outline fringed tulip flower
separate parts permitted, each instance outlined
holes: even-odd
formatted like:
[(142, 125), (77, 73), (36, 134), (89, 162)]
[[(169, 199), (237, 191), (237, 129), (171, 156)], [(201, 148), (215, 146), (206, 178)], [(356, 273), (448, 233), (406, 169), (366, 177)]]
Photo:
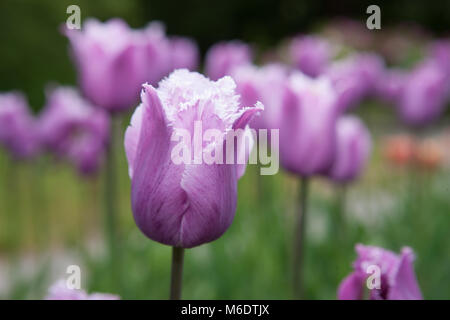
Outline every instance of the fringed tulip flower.
[[(388, 250), (382, 248), (370, 246), (365, 246), (360, 244), (356, 246), (356, 250), (358, 257), (353, 265), (354, 271), (341, 282), (338, 291), (338, 298), (342, 300), (359, 300), (364, 299), (366, 291), (368, 294), (368, 298), (372, 300), (422, 300), (423, 298), (416, 277), (414, 270), (413, 263), (415, 257), (411, 249), (406, 247), (402, 249), (400, 256)], [(371, 290), (367, 286), (367, 281), (369, 276), (374, 279), (369, 279)]]
[(43, 144), (50, 150), (54, 152), (61, 157), (70, 159), (76, 166), (81, 173), (86, 174), (96, 173), (108, 142), (109, 128), (109, 117), (107, 113), (99, 108), (95, 108), (80, 96), (76, 90), (68, 87), (60, 87), (51, 91), (48, 95), (47, 104), (40, 118), (40, 136)]
[(337, 98), (336, 93), (328, 79), (321, 77), (313, 79), (298, 72), (291, 75), (289, 81), (285, 95), (280, 120), (280, 160), (285, 169), (303, 177), (307, 177), (325, 172), (331, 166), (334, 156), (336, 140), (336, 122), (339, 114), (336, 104)]
[(199, 53), (198, 48), (195, 42), (188, 38), (178, 37), (174, 37), (170, 39), (170, 47), (169, 51), (170, 57), (170, 66), (169, 73), (176, 69), (180, 69), (185, 68), (193, 71), (198, 68), (199, 60)]
[[(144, 85), (141, 95), (142, 103), (135, 111), (125, 135), (125, 147), (131, 180), (131, 197), (132, 209), (137, 226), (150, 239), (175, 247), (190, 248), (215, 240), (225, 232), (232, 222), (236, 208), (237, 190), (237, 181), (243, 173), (245, 165), (235, 164), (206, 163), (196, 156), (195, 135), (200, 132), (200, 140), (206, 129), (217, 129), (225, 135), (234, 129), (244, 129), (255, 114), (263, 108), (259, 105), (243, 108), (239, 107), (239, 97), (236, 93), (234, 81), (228, 76), (214, 82), (197, 73), (180, 69), (175, 71), (155, 89), (150, 85)], [(182, 130), (194, 137), (192, 144), (188, 142), (183, 145), (183, 153), (194, 154), (194, 161), (190, 156), (187, 162), (175, 163), (173, 157), (176, 144), (172, 136)], [(200, 156), (212, 148), (219, 151), (226, 145), (223, 137), (213, 141), (200, 143)], [(241, 148), (236, 144), (237, 151), (244, 152)], [(199, 121), (201, 128), (196, 129)]]
[(427, 61), (418, 66), (408, 75), (406, 80), (403, 85), (400, 95), (398, 99), (397, 108), (399, 114), (404, 123), (413, 126), (423, 126), (435, 120), (441, 115), (444, 110), (446, 103), (448, 85), (445, 72), (440, 68), (438, 64), (433, 61)]
[(81, 30), (64, 30), (70, 41), (72, 53), (77, 66), (79, 81), (83, 94), (95, 105), (106, 109), (111, 112), (117, 112), (129, 109), (137, 102), (141, 85), (144, 81), (155, 84), (168, 73), (169, 65), (169, 44), (161, 24), (153, 23), (143, 30), (131, 30), (123, 20), (113, 19), (104, 23), (91, 19), (85, 22)]
[(332, 45), (324, 39), (312, 36), (300, 36), (293, 39), (289, 47), (289, 56), (294, 66), (307, 75), (312, 77), (316, 77), (324, 72), (331, 60), (334, 54)]
[(46, 295), (45, 300), (119, 300), (120, 298), (119, 296), (111, 294), (99, 293), (87, 294), (84, 290), (78, 289), (70, 289), (64, 280), (60, 280), (54, 284), (49, 288), (47, 296)]
[(22, 159), (32, 157), (38, 152), (39, 146), (39, 142), (36, 136), (36, 131), (37, 129), (35, 121), (31, 114), (25, 97), (19, 93), (11, 92), (9, 93), (0, 93), (0, 144), (10, 152), (15, 158)]
[(248, 65), (236, 68), (232, 74), (233, 79), (236, 80), (237, 90), (241, 98), (241, 106), (253, 105), (259, 101), (263, 103), (265, 110), (260, 116), (254, 118), (250, 124), (251, 127), (257, 129), (274, 129), (279, 128), (279, 123), (281, 112), (284, 91), (287, 84), (287, 74), (288, 72), (286, 67), (278, 64), (273, 64), (260, 67), (252, 65)]
[(230, 75), (233, 69), (239, 66), (250, 64), (252, 59), (252, 53), (250, 47), (246, 44), (239, 41), (232, 41), (230, 42), (221, 42), (211, 47), (208, 51), (206, 55), (205, 67), (207, 76), (213, 80), (217, 80), (226, 75)]
[(375, 92), (376, 86), (382, 74), (384, 67), (383, 61), (377, 56), (373, 54), (358, 54), (336, 62), (328, 69), (326, 73), (330, 78), (333, 85), (337, 93), (338, 99), (337, 106), (341, 111), (345, 111), (352, 107), (356, 106), (363, 98)]
[(327, 174), (334, 181), (343, 183), (355, 179), (362, 171), (369, 157), (371, 149), (371, 139), (369, 131), (360, 119), (355, 116), (342, 116), (337, 122), (337, 140), (336, 153), (331, 167)]

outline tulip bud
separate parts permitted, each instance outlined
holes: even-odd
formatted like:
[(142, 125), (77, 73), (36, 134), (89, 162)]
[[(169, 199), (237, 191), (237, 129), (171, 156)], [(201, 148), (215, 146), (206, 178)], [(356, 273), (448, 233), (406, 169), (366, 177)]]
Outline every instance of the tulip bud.
[(342, 116), (337, 122), (337, 144), (335, 157), (332, 166), (327, 175), (333, 180), (337, 182), (347, 182), (353, 180), (360, 174), (366, 163), (369, 157), (371, 148), (371, 138), (368, 130), (359, 118), (355, 116)]
[(252, 53), (249, 46), (239, 41), (233, 41), (229, 42), (223, 42), (216, 44), (209, 49), (206, 55), (205, 64), (206, 73), (211, 80), (216, 80), (226, 75), (230, 75), (234, 68), (251, 63)]
[(81, 30), (64, 30), (70, 41), (73, 56), (76, 62), (80, 86), (84, 95), (95, 105), (102, 107), (111, 112), (117, 112), (131, 108), (138, 99), (141, 83), (147, 82), (155, 84), (167, 73), (170, 66), (169, 43), (160, 24), (153, 23), (143, 30), (131, 30), (125, 22), (119, 19), (113, 19), (104, 23), (91, 19), (85, 22)]
[(280, 120), (280, 160), (285, 169), (292, 172), (305, 177), (317, 174), (321, 174), (328, 170), (332, 163), (335, 151), (336, 137), (336, 123), (339, 113), (336, 107), (336, 94), (328, 79), (321, 77), (314, 79), (305, 76), (300, 73), (294, 73), (290, 77), (283, 104)]
[(441, 115), (444, 110), (447, 96), (447, 85), (445, 72), (433, 61), (427, 61), (417, 67), (408, 75), (401, 92), (397, 106), (400, 117), (406, 124), (414, 126), (422, 126), (435, 120)]
[(49, 92), (47, 96), (47, 104), (41, 115), (39, 123), (39, 133), (42, 143), (50, 150), (60, 157), (69, 159), (78, 169), (82, 174), (91, 174), (96, 172), (107, 145), (109, 133), (109, 118), (106, 112), (98, 108), (95, 108), (80, 96), (75, 89), (68, 87), (59, 87)]
[(0, 145), (3, 145), (14, 157), (22, 159), (32, 157), (38, 152), (39, 146), (39, 142), (36, 136), (37, 127), (34, 118), (31, 116), (27, 102), (23, 94), (11, 92), (12, 93), (0, 93)]
[(279, 128), (279, 118), (281, 114), (281, 110), (283, 99), (283, 95), (287, 82), (287, 68), (278, 64), (272, 64), (261, 67), (257, 67), (253, 65), (247, 65), (235, 68), (231, 75), (236, 82), (237, 90), (240, 95), (242, 106), (253, 105), (260, 100), (264, 105), (265, 111), (259, 116), (254, 118), (250, 124), (251, 127), (257, 129), (274, 129)]
[(198, 66), (199, 62), (199, 52), (196, 43), (192, 40), (188, 38), (178, 37), (174, 37), (170, 39), (170, 68), (168, 73), (176, 69), (186, 68), (192, 71), (196, 70)]
[(333, 49), (330, 43), (325, 40), (318, 37), (308, 36), (300, 36), (293, 39), (290, 45), (289, 50), (290, 59), (296, 68), (297, 68), (305, 74), (312, 77), (316, 77), (323, 73), (332, 59), (333, 53)]
[(358, 54), (339, 61), (330, 66), (326, 73), (329, 76), (338, 96), (337, 106), (341, 111), (345, 111), (352, 107), (356, 106), (363, 98), (375, 92), (376, 85), (379, 81), (384, 67), (383, 62), (377, 55), (371, 54)]

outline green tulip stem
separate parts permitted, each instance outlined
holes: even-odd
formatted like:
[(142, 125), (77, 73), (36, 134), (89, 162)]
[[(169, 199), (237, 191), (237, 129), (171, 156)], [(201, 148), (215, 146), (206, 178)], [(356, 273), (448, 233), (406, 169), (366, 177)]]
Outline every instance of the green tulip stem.
[(304, 270), (305, 241), (306, 239), (305, 234), (306, 228), (307, 202), (309, 182), (308, 178), (302, 177), (300, 181), (299, 195), (298, 200), (298, 214), (296, 223), (295, 227), (294, 240), (293, 249), (294, 247), (293, 258), (293, 288), (294, 298), (299, 299), (303, 298), (304, 281), (303, 276)]
[(183, 265), (184, 255), (184, 249), (179, 247), (173, 247), (172, 254), (172, 268), (171, 273), (170, 296), (170, 300), (181, 300), (182, 282)]
[(111, 128), (110, 141), (106, 152), (105, 171), (105, 215), (106, 237), (106, 241), (108, 245), (108, 251), (110, 262), (112, 281), (115, 285), (116, 289), (121, 289), (122, 282), (121, 281), (121, 259), (118, 235), (119, 237), (117, 223), (118, 218), (119, 198), (117, 178), (118, 162), (118, 153), (120, 149), (120, 143), (122, 135), (121, 120), (120, 116), (116, 115), (112, 115), (111, 120)]

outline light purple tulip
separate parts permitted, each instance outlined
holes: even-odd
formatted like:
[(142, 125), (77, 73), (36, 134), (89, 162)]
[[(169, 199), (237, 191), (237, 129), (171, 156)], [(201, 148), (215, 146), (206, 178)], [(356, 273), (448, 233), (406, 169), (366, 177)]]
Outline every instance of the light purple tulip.
[(230, 75), (234, 68), (251, 63), (252, 57), (252, 53), (250, 47), (246, 44), (239, 41), (233, 41), (229, 42), (221, 42), (211, 47), (206, 54), (205, 63), (205, 69), (208, 77), (213, 80), (217, 80), (226, 75)]
[[(340, 285), (338, 291), (338, 298), (341, 300), (359, 300), (363, 299), (365, 290), (369, 290), (369, 298), (372, 300), (421, 300), (423, 299), (416, 277), (414, 270), (413, 263), (415, 257), (411, 249), (407, 247), (403, 248), (400, 255), (398, 255), (388, 250), (382, 248), (357, 244), (356, 249), (358, 256), (353, 265), (354, 271), (343, 280)], [(368, 289), (366, 283), (369, 276), (374, 275), (371, 265), (379, 268), (380, 272), (380, 289), (375, 288)]]
[(337, 143), (336, 152), (332, 166), (327, 174), (331, 179), (337, 182), (348, 182), (356, 178), (362, 171), (370, 155), (371, 147), (371, 137), (369, 131), (361, 120), (355, 116), (349, 115), (340, 117), (337, 122)]
[(36, 136), (36, 122), (30, 113), (29, 107), (25, 98), (21, 93), (12, 92), (8, 93), (0, 93), (0, 145), (2, 145), (16, 158), (23, 159), (35, 156), (39, 149), (39, 141)]
[[(225, 77), (215, 82), (211, 81), (200, 74), (183, 69), (175, 70), (167, 79), (160, 82), (158, 90), (146, 84), (141, 94), (142, 103), (135, 111), (125, 135), (125, 146), (132, 186), (131, 195), (132, 210), (137, 225), (144, 234), (151, 239), (171, 246), (189, 248), (217, 239), (225, 232), (232, 222), (236, 210), (237, 182), (246, 166), (237, 164), (175, 163), (172, 156), (173, 148), (180, 143), (171, 140), (172, 134), (184, 128), (194, 137), (194, 121), (201, 121), (202, 127), (201, 135), (207, 129), (217, 129), (226, 134), (232, 129), (244, 129), (253, 116), (263, 108), (259, 105), (240, 108), (234, 81), (229, 77)], [(220, 151), (225, 145), (225, 139), (201, 144), (202, 153), (213, 148)], [(193, 143), (183, 144), (192, 154)], [(236, 144), (237, 152), (245, 152), (242, 147)]]
[(68, 87), (59, 87), (49, 92), (47, 96), (47, 104), (40, 117), (39, 131), (42, 142), (48, 149), (54, 152), (60, 157), (67, 158), (76, 166), (81, 173), (86, 174), (91, 174), (97, 171), (108, 142), (109, 130), (109, 116), (104, 110), (94, 107), (80, 96), (75, 89)]
[(398, 101), (397, 108), (400, 117), (404, 123), (413, 126), (423, 126), (437, 119), (443, 112), (446, 104), (446, 100), (448, 92), (448, 86), (445, 73), (438, 64), (431, 60), (427, 60), (414, 68), (408, 75), (406, 80), (403, 85)]
[(170, 65), (169, 42), (165, 35), (163, 27), (157, 23), (153, 23), (143, 30), (131, 30), (124, 21), (117, 19), (112, 19), (104, 23), (89, 18), (84, 24), (81, 30), (64, 30), (70, 41), (72, 51), (77, 67), (79, 81), (83, 94), (95, 105), (106, 109), (111, 112), (118, 112), (131, 108), (138, 100), (141, 84), (147, 81), (154, 84), (167, 74)]
[(312, 36), (299, 36), (293, 39), (289, 47), (289, 51), (290, 59), (296, 68), (297, 68), (307, 75), (312, 77), (316, 77), (324, 72), (331, 60), (334, 54), (332, 45), (323, 38)]
[(64, 280), (60, 280), (51, 286), (45, 299), (46, 300), (120, 300), (119, 296), (111, 294), (98, 293), (88, 294), (83, 290), (79, 289), (72, 289), (68, 288)]
[(321, 77), (314, 79), (308, 77), (297, 71), (290, 76), (287, 90), (284, 99), (280, 124), (280, 160), (284, 168), (296, 174), (306, 177), (323, 173), (331, 166), (335, 151), (336, 137), (336, 123), (339, 112), (336, 106), (336, 93), (328, 79)]
[(283, 96), (287, 83), (288, 70), (285, 66), (277, 64), (272, 64), (260, 67), (252, 65), (247, 65), (236, 68), (232, 73), (232, 77), (236, 82), (237, 86), (237, 90), (241, 98), (241, 106), (253, 105), (259, 101), (263, 103), (265, 109), (261, 115), (254, 118), (250, 124), (251, 127), (257, 129), (272, 129), (279, 128), (279, 124), (283, 100)]
[(338, 107), (341, 111), (345, 111), (357, 105), (365, 97), (376, 92), (376, 85), (379, 81), (383, 73), (384, 64), (381, 58), (373, 54), (358, 54), (336, 62), (330, 66), (326, 73), (330, 78), (335, 88), (338, 95)]
[(170, 40), (170, 69), (168, 73), (176, 69), (186, 68), (192, 71), (196, 70), (198, 68), (199, 60), (199, 53), (198, 48), (195, 42), (189, 38), (179, 37), (172, 37)]

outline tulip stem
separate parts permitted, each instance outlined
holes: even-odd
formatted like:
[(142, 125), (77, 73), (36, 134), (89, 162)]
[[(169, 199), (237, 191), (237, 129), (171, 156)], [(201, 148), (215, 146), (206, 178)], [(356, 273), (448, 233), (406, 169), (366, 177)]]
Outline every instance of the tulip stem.
[(118, 203), (117, 178), (117, 156), (121, 132), (121, 117), (113, 114), (111, 117), (111, 128), (110, 141), (106, 151), (105, 171), (105, 206), (106, 238), (108, 246), (109, 261), (112, 273), (112, 280), (116, 285), (117, 289), (121, 288), (122, 284), (121, 279), (121, 264), (120, 253), (118, 243), (117, 216)]
[[(339, 185), (336, 189), (336, 197), (335, 210), (333, 227), (336, 239), (337, 240), (342, 241), (344, 237), (346, 229), (345, 213), (346, 207), (346, 193), (347, 185)], [(341, 243), (342, 245), (345, 243)]]
[(179, 247), (173, 247), (172, 256), (171, 284), (170, 287), (170, 300), (181, 300), (182, 282), (183, 265), (184, 255), (184, 249)]
[(301, 299), (303, 296), (304, 283), (303, 282), (303, 275), (305, 247), (305, 233), (306, 229), (305, 227), (306, 223), (307, 205), (308, 190), (309, 182), (307, 178), (302, 177), (300, 181), (299, 196), (298, 201), (298, 213), (297, 220), (295, 228), (294, 241), (293, 264), (293, 287), (294, 297), (297, 299)]

